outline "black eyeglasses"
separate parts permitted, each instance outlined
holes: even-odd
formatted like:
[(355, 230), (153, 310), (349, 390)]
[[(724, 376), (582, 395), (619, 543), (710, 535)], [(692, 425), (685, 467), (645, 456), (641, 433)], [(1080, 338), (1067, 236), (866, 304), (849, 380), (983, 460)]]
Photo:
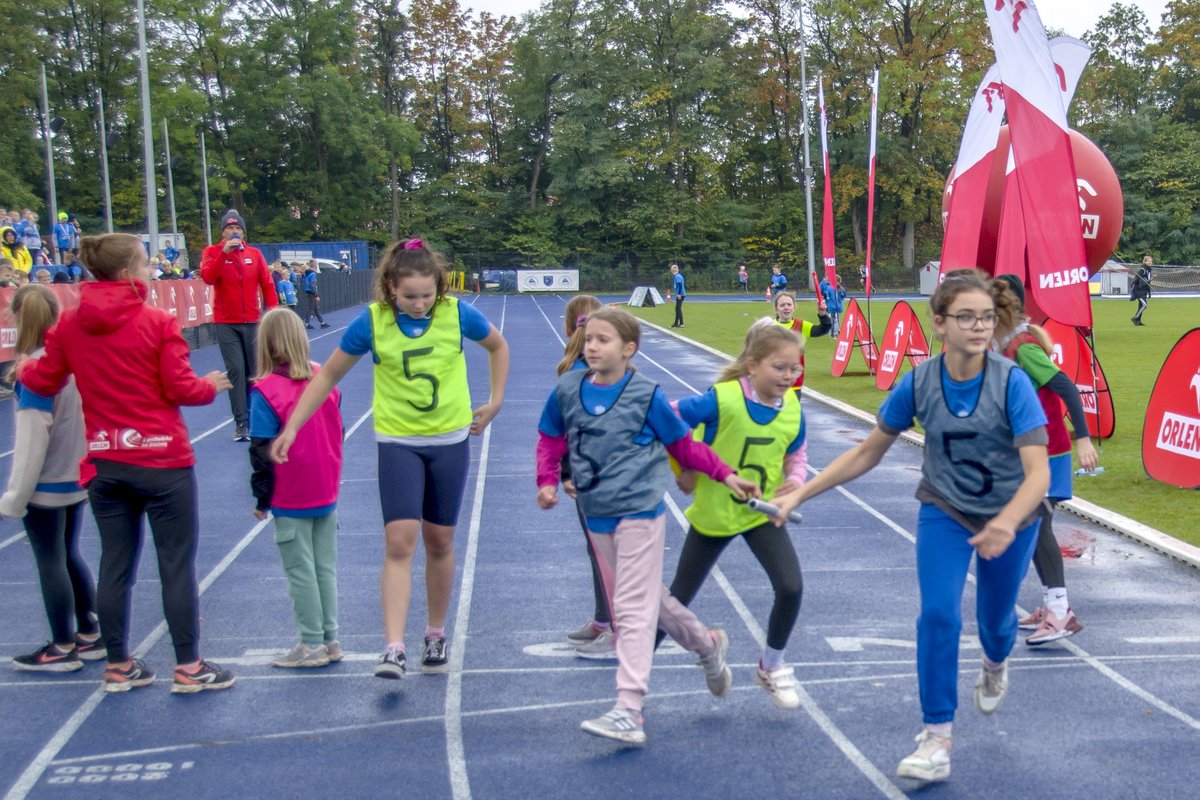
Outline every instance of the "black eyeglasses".
[(982, 324), (983, 329), (990, 329), (995, 327), (997, 323), (997, 315), (993, 312), (986, 312), (982, 315), (978, 316), (970, 312), (965, 311), (952, 315), (946, 315), (956, 320), (959, 329), (965, 331), (973, 329), (977, 323)]

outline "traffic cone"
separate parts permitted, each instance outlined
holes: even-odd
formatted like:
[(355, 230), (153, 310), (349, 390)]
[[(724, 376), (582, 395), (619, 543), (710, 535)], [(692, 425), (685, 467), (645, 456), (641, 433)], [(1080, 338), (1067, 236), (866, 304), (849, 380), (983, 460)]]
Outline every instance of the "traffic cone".
[(671, 302), (672, 300), (672, 296), (671, 291), (672, 290), (668, 289), (666, 294), (666, 298), (667, 302)]
[(768, 302), (772, 300), (772, 295), (770, 286), (768, 286), (765, 293), (765, 298)]

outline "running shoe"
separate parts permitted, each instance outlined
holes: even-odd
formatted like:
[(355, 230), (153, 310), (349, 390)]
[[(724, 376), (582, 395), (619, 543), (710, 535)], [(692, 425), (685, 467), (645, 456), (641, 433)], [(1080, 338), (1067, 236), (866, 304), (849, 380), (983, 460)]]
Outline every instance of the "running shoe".
[(643, 719), (640, 714), (620, 706), (616, 706), (601, 717), (581, 722), (581, 729), (590, 734), (630, 744), (639, 745), (645, 743), (647, 737), (643, 727)]
[(105, 692), (112, 693), (126, 692), (132, 689), (151, 685), (155, 680), (155, 675), (141, 659), (134, 658), (128, 668), (121, 668), (110, 664), (106, 668), (103, 678)]
[(249, 430), (247, 425), (237, 425), (236, 428), (233, 439), (237, 442), (250, 442)]
[(325, 643), (327, 654), (330, 662), (338, 662), (342, 660), (344, 656), (344, 653), (338, 641), (334, 640)]
[(13, 668), (20, 671), (59, 672), (72, 672), (83, 668), (83, 663), (80, 659), (76, 647), (63, 651), (52, 642), (48, 643), (32, 653), (13, 657), (11, 661)]
[(323, 644), (313, 647), (307, 646), (304, 642), (300, 642), (288, 652), (274, 659), (271, 665), (281, 668), (312, 668), (325, 666), (329, 664), (330, 660), (327, 646)]
[(995, 668), (989, 668), (985, 662), (981, 670), (980, 676), (975, 686), (974, 699), (977, 709), (984, 714), (993, 714), (1000, 708), (1008, 690), (1007, 663), (1005, 662)]
[(800, 706), (800, 699), (798, 691), (798, 685), (794, 675), (794, 667), (787, 665), (783, 665), (771, 670), (764, 670), (760, 665), (756, 671), (758, 682), (770, 696), (775, 706), (782, 709), (794, 709)]
[(728, 692), (732, 685), (732, 673), (727, 664), (726, 658), (729, 642), (726, 632), (720, 628), (712, 628), (709, 632), (712, 637), (714, 645), (712, 652), (705, 656), (700, 656), (698, 664), (704, 673), (707, 685), (711, 694), (716, 697), (722, 697)]
[(171, 693), (186, 694), (227, 689), (235, 683), (235, 677), (231, 671), (221, 668), (218, 664), (202, 660), (197, 670), (190, 673), (178, 667), (174, 671), (174, 679), (171, 689)]
[(594, 621), (590, 620), (578, 628), (568, 632), (566, 636), (567, 641), (573, 645), (578, 646), (592, 641), (599, 637), (607, 629), (602, 629), (597, 627)]
[(1018, 624), (1018, 628), (1022, 630), (1037, 630), (1047, 615), (1047, 609), (1043, 606), (1038, 608), (1027, 616), (1019, 619)]
[(421, 664), (421, 673), (426, 674), (439, 674), (448, 671), (449, 667), (447, 642), (444, 636), (429, 636), (424, 638), (424, 645)]
[(384, 653), (374, 669), (374, 675), (379, 678), (398, 680), (403, 678), (406, 673), (406, 653), (401, 650), (389, 648)]
[(576, 657), (592, 660), (616, 660), (617, 657), (614, 638), (611, 630), (606, 630), (589, 642), (583, 643), (575, 648)]
[(952, 749), (951, 738), (938, 736), (925, 728), (915, 739), (918, 743), (917, 749), (898, 764), (897, 776), (929, 782), (946, 780), (950, 774), (950, 753)]
[(1053, 612), (1047, 611), (1045, 617), (1037, 628), (1034, 634), (1026, 638), (1026, 645), (1035, 646), (1044, 644), (1071, 636), (1083, 629), (1083, 627), (1072, 610), (1068, 609), (1066, 616), (1061, 618), (1056, 616)]
[(76, 643), (76, 652), (83, 661), (102, 660), (107, 657), (107, 650), (102, 638), (90, 639), (86, 639), (77, 634), (75, 639)]

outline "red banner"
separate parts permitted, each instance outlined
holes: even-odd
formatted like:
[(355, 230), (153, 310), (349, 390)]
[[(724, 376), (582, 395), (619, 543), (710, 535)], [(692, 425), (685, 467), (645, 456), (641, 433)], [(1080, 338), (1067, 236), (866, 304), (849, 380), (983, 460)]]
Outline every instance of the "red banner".
[(1094, 438), (1104, 439), (1111, 438), (1115, 429), (1115, 410), (1111, 391), (1097, 356), (1081, 330), (1047, 319), (1042, 325), (1054, 343), (1051, 359), (1075, 384), (1079, 392), (1090, 434)]
[(1147, 474), (1153, 479), (1187, 489), (1200, 488), (1200, 328), (1195, 328), (1183, 335), (1171, 350), (1156, 380), (1149, 402), (1143, 428), (1142, 459)]
[(838, 284), (836, 270), (837, 266), (833, 216), (833, 205), (827, 139), (827, 122), (826, 109), (823, 91), (823, 77), (818, 82), (818, 99), (820, 115), (820, 126), (824, 180), (824, 190), (822, 232), (822, 252), (824, 268), (824, 276), (835, 290)]
[(930, 349), (922, 326), (915, 312), (907, 302), (901, 301), (896, 304), (890, 316), (883, 335), (881, 355), (875, 377), (876, 388), (883, 390), (890, 390), (899, 375), (901, 366), (906, 358), (914, 368), (929, 357)]
[(865, 317), (854, 298), (850, 298), (842, 316), (842, 325), (837, 341), (831, 368), (833, 377), (841, 377), (847, 368), (850, 356), (856, 344), (860, 350), (867, 365), (869, 374), (875, 375), (878, 358), (878, 353)]
[(978, 252), (989, 180), (997, 141), (1004, 114), (1004, 95), (998, 69), (994, 64), (986, 73), (974, 96), (965, 127), (953, 173), (946, 186), (943, 219), (945, 228), (940, 267), (941, 276), (955, 269), (976, 267), (979, 263)]
[[(212, 322), (212, 287), (199, 280), (169, 280), (150, 282), (151, 291), (146, 303), (167, 310), (178, 319), (183, 328), (193, 327)], [(15, 356), (16, 326), (10, 310), (12, 298), (16, 290), (11, 288), (0, 288), (0, 362), (12, 360)], [(62, 310), (79, 305), (80, 284), (53, 284), (48, 287), (58, 298)]]
[(868, 208), (867, 215), (866, 248), (864, 270), (864, 293), (868, 298), (872, 292), (872, 243), (876, 170), (877, 114), (879, 78), (879, 72), (877, 68), (873, 73), (872, 88), (872, 99), (869, 144)]

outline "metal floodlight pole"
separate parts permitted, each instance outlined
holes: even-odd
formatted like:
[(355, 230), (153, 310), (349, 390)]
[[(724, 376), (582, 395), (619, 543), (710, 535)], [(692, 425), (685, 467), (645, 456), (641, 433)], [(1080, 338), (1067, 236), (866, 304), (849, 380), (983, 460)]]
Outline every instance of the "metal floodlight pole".
[[(815, 254), (812, 193), (812, 172), (809, 151), (809, 110), (806, 68), (806, 46), (802, 8), (798, 13), (800, 39), (800, 53), (803, 130), (802, 137), (805, 192), (808, 273), (810, 282), (815, 282)], [(815, 291), (818, 287), (814, 284), (811, 288)]]
[(208, 180), (208, 169), (207, 165), (205, 135), (203, 129), (199, 133), (200, 137), (201, 169), (203, 196), (204, 222), (206, 239), (205, 245), (212, 244), (211, 225), (211, 219)]
[(100, 133), (100, 146), (103, 193), (106, 227), (108, 234), (114, 231), (108, 158), (107, 145), (108, 132), (106, 126), (104, 107), (104, 98), (102, 89), (97, 88), (98, 98)]
[(157, 252), (158, 237), (157, 194), (151, 120), (148, 60), (144, 0), (137, 0), (138, 36), (140, 75), (144, 170), (146, 197), (147, 230), (149, 242), (149, 253)]
[(175, 203), (173, 184), (173, 168), (170, 151), (167, 120), (163, 119), (163, 124), (164, 146), (164, 153), (168, 188), (169, 210), (171, 222), (171, 227), (173, 239), (172, 246), (178, 248), (177, 236), (178, 234)]
[(42, 103), (42, 132), (44, 143), (47, 178), (47, 198), (49, 209), (51, 232), (53, 226), (57, 224), (57, 204), (53, 158), (53, 152), (51, 138), (47, 82), (44, 63), (40, 68)]

